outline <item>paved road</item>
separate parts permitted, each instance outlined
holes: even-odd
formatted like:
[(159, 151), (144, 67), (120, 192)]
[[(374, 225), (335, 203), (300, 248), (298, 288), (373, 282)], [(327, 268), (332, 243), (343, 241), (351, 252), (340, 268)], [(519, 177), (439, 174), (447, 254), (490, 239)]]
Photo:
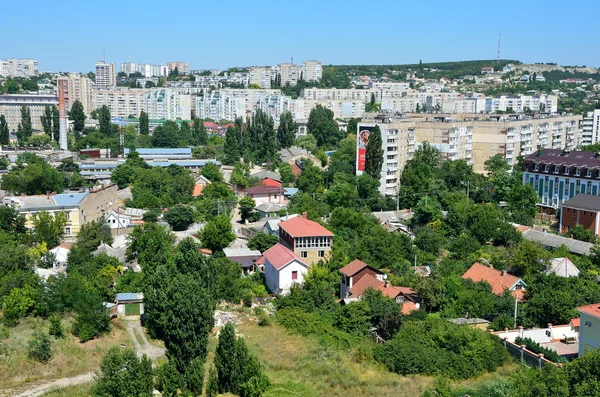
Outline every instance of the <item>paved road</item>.
[[(127, 331), (133, 342), (137, 356), (141, 357), (145, 354), (153, 361), (165, 355), (165, 350), (149, 343), (142, 328), (139, 323), (139, 318), (134, 318), (125, 322)], [(76, 385), (87, 383), (93, 381), (96, 375), (92, 372), (88, 373), (66, 378), (59, 379), (36, 387), (28, 390), (15, 397), (38, 397), (50, 391)], [(136, 332), (142, 341), (141, 345), (136, 335)], [(5, 395), (0, 390), (0, 396)]]

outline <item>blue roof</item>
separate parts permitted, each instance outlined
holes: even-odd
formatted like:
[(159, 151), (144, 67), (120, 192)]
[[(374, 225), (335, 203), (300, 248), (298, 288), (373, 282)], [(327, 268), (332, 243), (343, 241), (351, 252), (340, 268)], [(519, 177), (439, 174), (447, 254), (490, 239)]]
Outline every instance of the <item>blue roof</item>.
[(147, 162), (151, 166), (169, 167), (168, 166), (173, 164), (185, 167), (193, 166), (198, 167), (202, 167), (209, 163), (214, 163), (220, 166), (222, 162), (214, 160), (198, 160), (192, 161), (186, 160), (188, 161), (159, 161)]
[(84, 193), (61, 194), (59, 194), (52, 196), (56, 203), (60, 206), (76, 206), (88, 195), (88, 191)]
[(288, 195), (291, 196), (297, 194), (299, 189), (297, 188), (284, 188), (284, 195)]
[[(139, 155), (166, 155), (170, 154), (187, 155), (191, 155), (193, 149), (189, 148), (137, 148), (136, 151)], [(130, 149), (125, 147), (124, 151), (125, 155), (130, 154)]]

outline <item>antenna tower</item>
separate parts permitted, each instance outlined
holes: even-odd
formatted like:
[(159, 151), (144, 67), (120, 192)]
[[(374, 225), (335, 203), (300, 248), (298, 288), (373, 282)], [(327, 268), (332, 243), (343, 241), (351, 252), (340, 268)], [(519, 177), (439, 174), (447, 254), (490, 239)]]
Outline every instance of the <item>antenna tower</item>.
[(497, 57), (498, 61), (500, 61), (500, 57), (501, 41), (501, 33), (499, 33), (498, 38), (498, 52)]

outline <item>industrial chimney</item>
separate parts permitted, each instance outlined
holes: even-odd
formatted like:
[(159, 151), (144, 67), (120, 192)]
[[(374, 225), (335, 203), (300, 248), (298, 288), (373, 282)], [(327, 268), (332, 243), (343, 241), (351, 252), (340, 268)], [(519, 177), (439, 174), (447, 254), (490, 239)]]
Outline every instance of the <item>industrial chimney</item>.
[(59, 144), (60, 150), (68, 150), (67, 129), (67, 121), (65, 105), (65, 94), (67, 87), (68, 80), (63, 78), (59, 78), (57, 82), (58, 83), (59, 105)]

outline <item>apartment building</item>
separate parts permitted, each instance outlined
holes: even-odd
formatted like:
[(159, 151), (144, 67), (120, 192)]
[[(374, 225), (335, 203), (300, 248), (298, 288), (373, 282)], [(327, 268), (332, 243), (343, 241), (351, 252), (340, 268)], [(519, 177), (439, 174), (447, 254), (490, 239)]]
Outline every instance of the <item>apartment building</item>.
[(522, 167), (523, 175), (523, 184), (530, 184), (537, 192), (542, 206), (558, 208), (564, 203), (578, 194), (589, 194), (598, 197), (600, 189), (600, 158), (597, 153), (591, 152), (573, 151), (541, 148), (524, 158)]
[(264, 89), (270, 89), (271, 85), (272, 75), (272, 71), (270, 67), (262, 67), (256, 66), (250, 68), (249, 75), (249, 84), (255, 84)]
[(579, 144), (582, 146), (594, 144), (599, 141), (600, 125), (600, 109), (596, 109), (593, 111), (588, 113), (582, 120), (580, 124), (581, 135)]
[(146, 112), (150, 119), (183, 120), (191, 120), (191, 96), (186, 94), (181, 94), (168, 89), (156, 88), (158, 89), (139, 89), (117, 88), (112, 90), (106, 89), (94, 89), (92, 93), (93, 103), (92, 110), (101, 108), (104, 105), (108, 106), (113, 117), (127, 118), (131, 115), (138, 118), (142, 110)]
[(121, 71), (129, 75), (135, 73), (141, 73), (143, 77), (147, 78), (164, 76), (165, 72), (168, 73), (168, 65), (155, 65), (147, 63), (142, 63), (126, 62), (121, 64)]
[(291, 86), (295, 86), (300, 78), (301, 70), (299, 66), (292, 63), (282, 63), (277, 66), (277, 74), (280, 80), (281, 88), (289, 84)]
[(376, 115), (358, 124), (358, 130), (356, 134), (357, 154), (356, 169), (356, 173), (359, 177), (364, 171), (366, 158), (366, 147), (369, 137), (375, 126), (379, 126), (381, 132), (383, 155), (383, 162), (380, 177), (380, 185), (379, 189), (380, 193), (389, 196), (393, 196), (398, 194), (401, 171), (408, 160), (412, 159), (416, 147), (415, 120), (395, 118), (384, 115)]
[(117, 82), (116, 75), (116, 67), (115, 63), (106, 63), (103, 61), (99, 61), (95, 66), (96, 71), (95, 86), (99, 88), (108, 88), (115, 87)]
[(178, 61), (174, 62), (168, 62), (167, 67), (169, 72), (171, 72), (177, 69), (179, 74), (188, 74), (189, 72), (189, 67), (188, 62), (185, 62)]
[(32, 127), (35, 130), (42, 131), (41, 117), (44, 113), (46, 105), (54, 106), (58, 105), (58, 98), (54, 96), (44, 95), (27, 95), (0, 95), (0, 115), (4, 115), (5, 117), (10, 131), (16, 131), (21, 120), (21, 110), (22, 106), (26, 106), (30, 110)]
[(257, 109), (261, 109), (265, 111), (274, 118), (278, 120), (279, 116), (284, 108), (284, 99), (289, 98), (282, 95), (280, 90), (272, 89), (222, 89), (212, 91), (196, 98), (196, 116), (202, 118), (210, 118), (216, 120), (234, 120), (240, 116), (245, 122), (248, 116), (254, 113)]
[(323, 70), (322, 63), (318, 61), (312, 60), (308, 60), (303, 62), (301, 69), (301, 74), (302, 80), (309, 82), (320, 82), (322, 79), (322, 74)]
[(92, 104), (92, 90), (93, 82), (85, 75), (81, 75), (77, 73), (69, 73), (69, 75), (65, 77), (59, 77), (58, 80), (65, 81), (65, 110), (70, 111), (74, 102), (78, 100), (82, 103), (85, 115), (90, 115)]
[(13, 58), (2, 61), (0, 59), (0, 76), (5, 77), (22, 77), (27, 78), (37, 76), (39, 72), (38, 69), (38, 61), (29, 59), (18, 59)]

